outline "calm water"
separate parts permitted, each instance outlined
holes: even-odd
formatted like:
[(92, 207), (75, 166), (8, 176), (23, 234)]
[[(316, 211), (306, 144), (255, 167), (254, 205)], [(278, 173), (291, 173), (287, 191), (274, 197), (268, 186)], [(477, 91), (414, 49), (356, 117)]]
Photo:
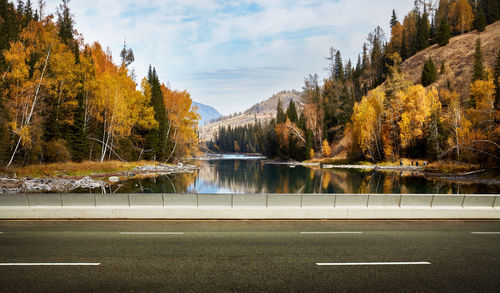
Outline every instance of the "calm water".
[[(286, 165), (271, 165), (262, 160), (250, 160), (233, 158), (221, 160), (194, 161), (201, 167), (198, 172), (191, 174), (181, 174), (123, 181), (108, 187), (106, 192), (127, 193), (500, 193), (500, 185), (470, 184), (461, 184), (431, 180), (405, 172), (386, 172), (332, 169), (324, 169), (299, 166), (292, 168)], [(100, 189), (93, 192), (101, 192)]]

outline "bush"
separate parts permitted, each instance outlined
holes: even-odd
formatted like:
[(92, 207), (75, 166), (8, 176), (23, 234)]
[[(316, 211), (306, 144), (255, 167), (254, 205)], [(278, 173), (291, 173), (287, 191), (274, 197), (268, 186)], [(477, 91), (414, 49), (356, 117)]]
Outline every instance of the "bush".
[(66, 162), (71, 160), (71, 154), (66, 145), (66, 141), (63, 139), (55, 139), (46, 143), (45, 148), (45, 156), (48, 162)]

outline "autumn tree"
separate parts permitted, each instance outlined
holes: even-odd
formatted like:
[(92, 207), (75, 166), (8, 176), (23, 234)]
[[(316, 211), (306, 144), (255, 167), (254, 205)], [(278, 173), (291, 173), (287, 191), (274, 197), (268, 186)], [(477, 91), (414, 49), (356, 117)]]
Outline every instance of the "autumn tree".
[[(196, 155), (198, 152), (198, 144), (196, 132), (198, 123), (200, 117), (192, 107), (192, 100), (190, 94), (186, 91), (179, 91), (173, 90), (162, 84), (161, 88), (165, 106), (169, 122), (169, 130), (168, 128), (169, 139), (173, 145), (167, 158), (167, 162), (176, 155), (176, 157)], [(241, 147), (245, 147), (244, 143)]]
[(325, 140), (327, 139), (323, 140), (322, 146), (323, 156), (328, 158), (329, 157), (331, 156), (331, 149), (329, 144), (327, 140)]
[(360, 102), (355, 104), (352, 122), (353, 141), (359, 148), (363, 155), (367, 158), (375, 161), (383, 159), (382, 129), (383, 123), (383, 114), (385, 98), (385, 93), (380, 89), (376, 89), (369, 92), (367, 96), (363, 98)]
[(401, 99), (403, 106), (403, 112), (399, 123), (401, 143), (402, 149), (414, 147), (419, 139), (423, 139), (425, 136), (425, 128), (431, 113), (431, 104), (438, 104), (438, 97), (437, 90), (432, 89), (427, 92), (421, 85), (410, 86), (405, 92), (400, 92), (399, 99)]
[[(34, 145), (37, 149), (42, 144), (40, 140), (42, 133), (40, 112), (41, 102), (60, 82), (59, 78), (68, 78), (58, 75), (67, 71), (66, 66), (72, 66), (71, 57), (67, 53), (63, 44), (58, 40), (56, 27), (49, 22), (45, 25), (39, 22), (31, 22), (27, 28), (21, 33), (20, 40), (10, 44), (10, 49), (4, 52), (5, 59), (10, 65), (10, 70), (6, 73), (5, 78), (11, 86), (10, 91), (10, 98), (7, 105), (10, 119), (10, 129), (16, 136), (16, 141), (13, 146), (8, 166), (12, 163), (21, 147), (27, 153)], [(40, 148), (36, 151), (40, 153)], [(70, 61), (66, 61), (68, 57)]]

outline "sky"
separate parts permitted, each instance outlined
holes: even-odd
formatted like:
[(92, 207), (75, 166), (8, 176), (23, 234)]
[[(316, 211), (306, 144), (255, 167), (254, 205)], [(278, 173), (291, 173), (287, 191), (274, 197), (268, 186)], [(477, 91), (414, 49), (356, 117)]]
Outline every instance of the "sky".
[[(125, 42), (134, 51), (135, 61), (131, 66), (135, 70), (138, 81), (144, 77), (150, 64), (156, 68), (160, 79), (174, 89), (187, 90), (195, 101), (213, 106), (224, 115), (242, 111), (282, 90), (301, 89), (306, 75), (316, 73), (322, 78), (326, 76), (327, 56), (330, 46), (340, 50), (345, 63), (350, 57), (355, 63), (368, 34), (379, 24), (389, 38), (390, 32), (389, 23), (393, 8), (400, 19), (412, 8), (414, 0), (233, 0), (146, 0), (142, 1), (122, 0), (72, 0), (69, 5), (75, 19), (75, 29), (83, 35), (86, 43), (100, 42), (103, 47), (111, 49), (115, 63), (119, 63), (119, 54)], [(59, 0), (47, 0), (47, 13), (55, 13)]]

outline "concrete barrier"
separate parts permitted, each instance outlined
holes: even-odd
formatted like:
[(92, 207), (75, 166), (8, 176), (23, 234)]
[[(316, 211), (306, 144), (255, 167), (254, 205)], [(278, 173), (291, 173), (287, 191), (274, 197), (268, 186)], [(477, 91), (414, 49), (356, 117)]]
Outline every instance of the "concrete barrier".
[(433, 196), (432, 203), (432, 207), (437, 208), (455, 208), (462, 207), (464, 196), (462, 195), (439, 195), (437, 194)]
[(221, 194), (223, 195), (215, 194), (199, 194), (198, 197), (198, 207), (232, 207), (232, 195), (228, 194)]
[(233, 197), (233, 207), (236, 208), (249, 207), (249, 208), (253, 207), (258, 208), (266, 208), (267, 206), (267, 195), (265, 194), (234, 194)]
[(28, 202), (29, 206), (58, 206), (62, 206), (61, 194), (29, 194), (27, 195), (28, 199)]
[(431, 205), (432, 200), (433, 196), (432, 195), (428, 195), (408, 194), (403, 194), (401, 200), (400, 208), (401, 207), (430, 207)]
[(57, 219), (61, 218), (82, 219), (105, 218), (113, 219), (128, 218), (201, 219), (371, 219), (500, 219), (500, 200), (498, 195), (421, 195), (405, 194), (401, 195), (363, 194), (240, 194), (233, 195), (229, 194), (218, 195), (212, 194), (64, 194), (21, 194), (17, 195), (0, 195), (0, 219)]
[(95, 197), (96, 203), (96, 207), (109, 206), (130, 206), (129, 198), (129, 194), (96, 194)]
[(197, 195), (195, 194), (164, 194), (163, 197), (164, 206), (167, 207), (197, 207)]
[(88, 206), (94, 206), (96, 205), (95, 194), (61, 194), (62, 200), (62, 206), (65, 207)]
[(285, 207), (289, 207), (287, 208), (293, 207), (300, 208), (301, 206), (301, 195), (293, 194), (268, 194), (268, 207), (272, 208), (275, 207), (280, 208)]
[(491, 196), (487, 195), (465, 195), (463, 206), (465, 208), (484, 207), (486, 208), (493, 207), (495, 199), (494, 195)]
[(163, 206), (163, 195), (161, 194), (130, 194), (129, 196), (130, 202), (130, 206)]
[(317, 207), (315, 208), (324, 207), (328, 207), (333, 208), (335, 201), (335, 195), (322, 194), (315, 195), (317, 194), (308, 195), (310, 194), (305, 194), (303, 195), (302, 196), (302, 206), (303, 208), (312, 207)]
[(0, 207), (3, 206), (7, 206), (5, 207), (12, 206), (19, 206), (21, 207), (28, 206), (28, 200), (26, 195), (22, 194), (16, 195), (11, 195), (7, 194), (1, 195), (0, 193)]
[(399, 207), (399, 206), (401, 199), (401, 195), (387, 194), (370, 194), (369, 196), (368, 194), (367, 205), (369, 207)]
[(368, 198), (368, 194), (336, 194), (335, 203), (335, 207), (367, 207)]

